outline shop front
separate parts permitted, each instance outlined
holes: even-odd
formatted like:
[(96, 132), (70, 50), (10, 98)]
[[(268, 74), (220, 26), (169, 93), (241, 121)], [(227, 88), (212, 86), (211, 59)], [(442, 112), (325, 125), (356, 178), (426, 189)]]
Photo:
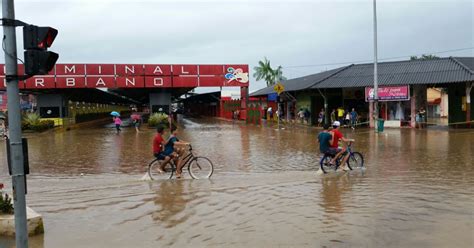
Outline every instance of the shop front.
[[(410, 101), (410, 87), (407, 85), (403, 85), (399, 86), (384, 86), (378, 87), (379, 114), (378, 118), (385, 120), (384, 127), (395, 127), (412, 126), (412, 105), (413, 101)], [(373, 111), (374, 91), (373, 87), (365, 87), (365, 99), (369, 104), (369, 116), (373, 116)], [(370, 126), (373, 127), (373, 120), (374, 119), (370, 118)]]

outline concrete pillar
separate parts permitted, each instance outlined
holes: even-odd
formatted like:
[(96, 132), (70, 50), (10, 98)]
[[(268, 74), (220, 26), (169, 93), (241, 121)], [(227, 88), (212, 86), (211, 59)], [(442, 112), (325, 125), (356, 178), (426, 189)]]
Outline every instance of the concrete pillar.
[(151, 93), (149, 94), (150, 102), (150, 107), (151, 113), (153, 113), (158, 112), (160, 108), (161, 108), (163, 112), (168, 114), (170, 110), (171, 100), (171, 93), (165, 92), (161, 92), (157, 93)]
[(241, 87), (241, 102), (240, 119), (242, 120), (246, 119), (247, 113), (247, 107), (249, 99), (248, 98), (248, 87)]

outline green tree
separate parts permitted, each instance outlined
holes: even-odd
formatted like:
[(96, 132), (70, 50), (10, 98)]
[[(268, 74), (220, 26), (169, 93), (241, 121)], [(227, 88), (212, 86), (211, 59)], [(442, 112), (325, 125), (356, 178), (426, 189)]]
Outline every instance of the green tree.
[(440, 58), (440, 57), (433, 55), (430, 54), (428, 55), (423, 54), (423, 55), (419, 57), (417, 56), (412, 56), (411, 55), (410, 60), (427, 60), (436, 59)]
[(282, 67), (278, 66), (276, 69), (272, 69), (271, 64), (270, 66), (270, 61), (265, 57), (263, 61), (262, 60), (258, 62), (258, 66), (254, 66), (254, 71), (255, 71), (253, 75), (256, 79), (257, 80), (264, 80), (268, 86), (274, 85), (277, 81), (286, 80), (286, 79), (283, 75)]

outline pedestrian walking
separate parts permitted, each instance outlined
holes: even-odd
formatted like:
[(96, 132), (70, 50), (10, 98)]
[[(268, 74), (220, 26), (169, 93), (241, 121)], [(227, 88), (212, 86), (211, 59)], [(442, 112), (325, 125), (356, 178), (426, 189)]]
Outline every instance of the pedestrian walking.
[(336, 111), (337, 110), (333, 109), (330, 115), (331, 123), (334, 123), (336, 120)]
[(309, 123), (309, 120), (311, 115), (310, 111), (306, 108), (305, 107), (304, 114), (305, 123)]
[(421, 107), (419, 112), (420, 118), (421, 128), (425, 128), (426, 126), (426, 112), (424, 108), (422, 107)]
[(122, 122), (122, 121), (119, 116), (114, 116), (113, 119), (116, 129), (118, 135), (121, 131), (121, 127), (120, 129)]
[(324, 115), (325, 115), (324, 109), (321, 109), (320, 113), (319, 111), (318, 120), (318, 126), (322, 126), (322, 125), (324, 119)]
[(344, 125), (347, 127), (349, 127), (350, 123), (351, 117), (349, 110), (346, 110), (345, 115)]
[(355, 112), (355, 108), (352, 108), (352, 110), (350, 114), (351, 122), (351, 126), (353, 130), (354, 130), (357, 123), (358, 115), (356, 111)]
[(141, 116), (137, 114), (132, 114), (131, 116), (132, 124), (134, 127), (137, 133), (141, 132), (140, 131), (139, 128), (141, 124)]
[(303, 124), (304, 120), (304, 112), (303, 108), (300, 108), (299, 113), (298, 111), (297, 115), (300, 120), (301, 124)]
[(344, 112), (345, 112), (343, 107), (339, 107), (337, 110), (337, 118), (339, 119), (337, 119), (340, 123), (344, 123)]
[(269, 120), (273, 120), (273, 112), (272, 107), (270, 107), (267, 109), (268, 117), (269, 115)]

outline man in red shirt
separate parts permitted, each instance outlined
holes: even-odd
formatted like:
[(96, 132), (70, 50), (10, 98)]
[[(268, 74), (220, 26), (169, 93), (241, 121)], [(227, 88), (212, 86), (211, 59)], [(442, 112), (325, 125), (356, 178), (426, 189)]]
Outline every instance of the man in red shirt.
[[(336, 156), (330, 161), (331, 165), (335, 163), (336, 159), (343, 155), (344, 155), (344, 157), (340, 165), (345, 171), (348, 170), (346, 163), (349, 157), (349, 153), (346, 153), (347, 149), (347, 147), (346, 142), (351, 142), (355, 141), (352, 139), (348, 139), (344, 138), (342, 133), (339, 131), (340, 123), (339, 121), (335, 121), (333, 124), (333, 130), (329, 131), (332, 133), (333, 139), (331, 143), (330, 141), (330, 152), (335, 153), (336, 153)], [(339, 140), (343, 141), (344, 145), (342, 148), (339, 148), (338, 145)]]
[(159, 168), (159, 172), (163, 174), (164, 165), (169, 162), (171, 158), (163, 153), (163, 149), (166, 143), (162, 136), (164, 132), (164, 127), (160, 125), (157, 129), (157, 133), (154, 138), (153, 141), (153, 153), (156, 158), (163, 161), (160, 166)]

